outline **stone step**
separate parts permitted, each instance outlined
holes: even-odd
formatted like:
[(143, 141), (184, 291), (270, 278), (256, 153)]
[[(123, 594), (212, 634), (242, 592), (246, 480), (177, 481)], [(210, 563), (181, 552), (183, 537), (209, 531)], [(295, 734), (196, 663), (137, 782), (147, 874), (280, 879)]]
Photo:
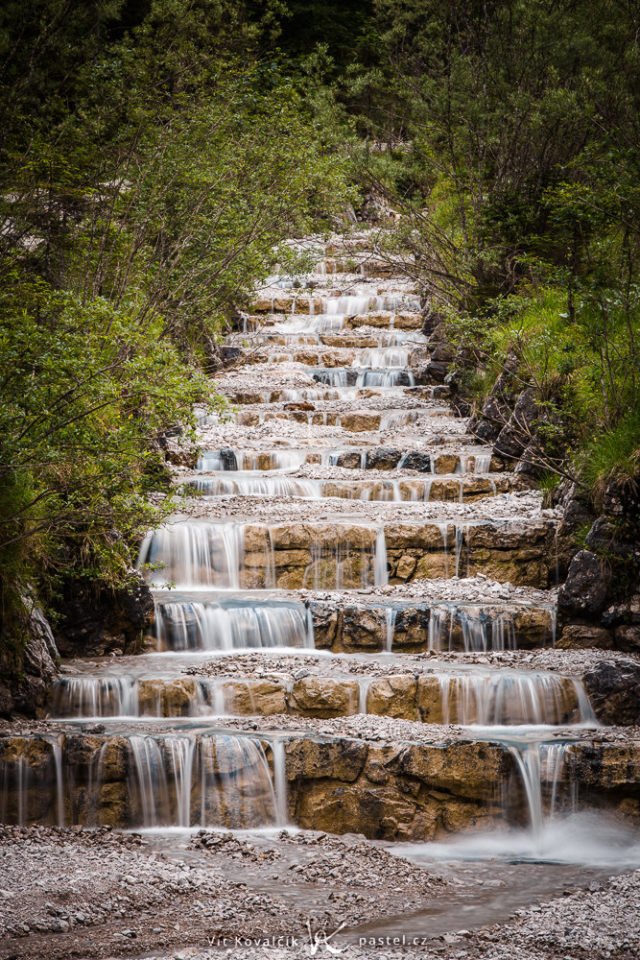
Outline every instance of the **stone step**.
[(226, 338), (225, 345), (232, 348), (240, 348), (247, 350), (257, 347), (280, 346), (301, 348), (307, 346), (338, 348), (354, 350), (371, 349), (390, 347), (404, 347), (408, 349), (424, 349), (427, 345), (427, 338), (422, 334), (414, 332), (372, 330), (368, 331), (364, 328), (326, 333), (309, 331), (299, 332), (275, 331), (267, 327), (251, 333), (249, 337), (241, 333), (233, 334)]
[[(539, 789), (544, 807), (579, 786), (583, 803), (595, 797), (599, 806), (622, 807), (635, 804), (640, 768), (640, 744), (636, 739), (624, 743), (568, 732), (569, 743), (493, 742), (425, 726), (423, 737), (410, 722), (371, 717), (328, 721), (306, 720), (307, 724), (354, 726), (355, 736), (308, 732), (274, 737), (266, 733), (243, 734), (235, 729), (147, 733), (126, 731), (97, 734), (67, 732), (0, 737), (1, 801), (5, 823), (57, 823), (116, 827), (207, 826), (241, 828), (292, 824), (304, 829), (341, 833), (353, 832), (385, 840), (429, 840), (473, 826), (495, 827), (498, 822), (518, 825), (528, 820), (528, 804), (521, 771), (527, 754), (538, 758), (528, 766), (539, 771)], [(363, 719), (368, 724), (369, 739), (360, 739)]]
[(392, 672), (382, 676), (341, 676), (339, 664), (331, 676), (309, 673), (305, 676), (267, 672), (258, 677), (215, 676), (184, 676), (167, 679), (155, 677), (66, 675), (55, 683), (51, 691), (48, 715), (56, 720), (128, 717), (144, 723), (149, 718), (196, 718), (289, 715), (324, 719), (365, 714), (436, 724), (524, 725), (529, 724), (568, 725), (595, 721), (583, 686), (578, 680), (551, 673), (443, 672)]
[(153, 564), (157, 569), (145, 571), (148, 581), (157, 586), (172, 583), (183, 589), (198, 587), (251, 589), (354, 589), (426, 579), (473, 576), (480, 573), (497, 581), (546, 588), (554, 574), (555, 521), (543, 518), (530, 520), (461, 522), (387, 522), (383, 525), (315, 521), (270, 523), (228, 521), (223, 523), (177, 522), (149, 535), (141, 551), (141, 564)]
[[(555, 598), (549, 597), (528, 602), (484, 600), (428, 600), (344, 594), (318, 596), (308, 592), (303, 602), (294, 592), (261, 599), (260, 592), (252, 594), (181, 593), (158, 591), (155, 595), (155, 635), (147, 638), (147, 648), (162, 651), (225, 651), (252, 650), (271, 655), (283, 649), (327, 651), (337, 655), (374, 654), (464, 653), (470, 655), (488, 651), (523, 650), (554, 646), (556, 639), (556, 617)], [(416, 589), (423, 593), (427, 585), (417, 580)]]
[(430, 476), (426, 478), (337, 480), (273, 475), (266, 471), (264, 476), (246, 475), (224, 471), (212, 476), (201, 474), (186, 481), (182, 488), (187, 495), (194, 493), (203, 497), (238, 496), (253, 496), (321, 499), (334, 498), (372, 502), (424, 502), (435, 501), (468, 502), (498, 495), (518, 487), (518, 481), (513, 474)]
[[(261, 390), (250, 385), (240, 388), (224, 389), (224, 395), (229, 403), (245, 406), (275, 404), (309, 403), (314, 405), (329, 401), (344, 401), (346, 397), (365, 400), (384, 395), (379, 391), (386, 388), (338, 387), (323, 386), (316, 380), (311, 377), (309, 386), (292, 389)], [(422, 399), (426, 401), (447, 399), (449, 395), (449, 388), (443, 385), (394, 388), (399, 395), (413, 399)]]
[(297, 470), (305, 464), (337, 467), (348, 470), (407, 471), (435, 474), (472, 473), (483, 475), (488, 472), (499, 472), (504, 468), (502, 462), (493, 455), (490, 448), (468, 448), (446, 452), (426, 445), (422, 450), (406, 450), (390, 447), (352, 447), (341, 449), (312, 449), (275, 448), (269, 451), (226, 448), (214, 451), (203, 451), (199, 461), (199, 470), (223, 470), (232, 472), (236, 470), (255, 471)]
[[(309, 320), (307, 332), (323, 332), (364, 328), (392, 331), (420, 331), (424, 323), (424, 316), (416, 309), (380, 310), (360, 313), (356, 312), (335, 318), (329, 315), (329, 320), (323, 322), (322, 300), (314, 297), (299, 297), (294, 302), (293, 298), (286, 300), (279, 298), (272, 300), (264, 299), (253, 302), (250, 306), (250, 312), (243, 319), (243, 332), (248, 333), (266, 326), (291, 325), (292, 317), (307, 316)], [(306, 330), (301, 324), (301, 332)]]
[[(264, 348), (252, 346), (242, 352), (240, 359), (245, 365), (260, 364), (287, 364), (298, 363), (307, 366), (330, 369), (340, 368), (353, 369), (357, 372), (364, 369), (373, 369), (380, 370), (389, 369), (410, 372), (412, 368), (425, 366), (429, 359), (425, 349), (416, 348), (409, 350), (398, 348), (372, 348), (355, 349), (339, 347), (327, 347), (323, 349), (315, 349), (308, 347), (295, 348), (288, 345), (280, 349), (272, 344)], [(382, 353), (395, 354), (399, 362), (387, 364), (383, 362)], [(371, 357), (372, 363), (360, 361), (367, 360), (367, 354)]]
[(435, 406), (416, 410), (395, 410), (389, 407), (386, 411), (366, 410), (341, 412), (337, 410), (274, 410), (276, 411), (244, 409), (239, 410), (234, 420), (238, 425), (251, 427), (277, 420), (291, 421), (308, 425), (337, 427), (349, 433), (378, 432), (382, 430), (401, 428), (410, 425), (419, 425), (421, 421), (433, 418), (451, 418), (451, 413), (448, 407)]

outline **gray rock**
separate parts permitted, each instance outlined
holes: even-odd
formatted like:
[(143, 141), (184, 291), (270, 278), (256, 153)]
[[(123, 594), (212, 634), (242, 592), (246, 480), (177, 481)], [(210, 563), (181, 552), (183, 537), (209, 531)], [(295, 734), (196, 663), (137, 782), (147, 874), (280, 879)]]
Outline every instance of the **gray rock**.
[(640, 723), (640, 664), (629, 660), (605, 661), (598, 664), (582, 678), (597, 717), (602, 722), (609, 725), (634, 725)]
[(572, 558), (565, 584), (561, 588), (558, 598), (559, 609), (565, 613), (570, 613), (584, 615), (593, 615), (602, 610), (606, 600), (610, 582), (610, 574), (604, 568), (599, 558), (592, 552), (585, 550), (581, 550)]

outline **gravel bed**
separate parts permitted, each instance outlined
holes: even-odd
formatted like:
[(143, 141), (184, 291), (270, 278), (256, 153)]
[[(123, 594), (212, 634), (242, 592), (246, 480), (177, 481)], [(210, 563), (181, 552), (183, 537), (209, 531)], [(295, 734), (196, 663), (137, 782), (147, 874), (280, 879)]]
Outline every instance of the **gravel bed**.
[(180, 507), (183, 517), (208, 520), (237, 520), (254, 518), (269, 522), (310, 523), (321, 521), (379, 523), (382, 515), (385, 523), (424, 523), (445, 521), (499, 523), (507, 520), (524, 528), (529, 521), (560, 521), (560, 512), (556, 509), (543, 509), (541, 495), (535, 490), (509, 492), (481, 500), (463, 503), (442, 501), (396, 502), (380, 502), (326, 498), (315, 500), (299, 500), (282, 497), (270, 497), (265, 508), (265, 498), (246, 496), (228, 496), (212, 498), (187, 497), (181, 498)]

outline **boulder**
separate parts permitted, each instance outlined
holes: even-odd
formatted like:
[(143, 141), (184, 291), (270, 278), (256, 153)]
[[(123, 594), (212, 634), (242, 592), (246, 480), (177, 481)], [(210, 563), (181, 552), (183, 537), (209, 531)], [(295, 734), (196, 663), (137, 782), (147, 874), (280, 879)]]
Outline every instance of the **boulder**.
[(559, 609), (565, 614), (593, 615), (601, 611), (605, 603), (610, 582), (610, 575), (604, 568), (599, 558), (589, 550), (581, 550), (572, 558), (566, 581), (559, 591), (558, 602)]
[(410, 720), (415, 720), (419, 719), (417, 703), (417, 679), (409, 674), (373, 679), (369, 686), (367, 700), (367, 713)]
[(515, 460), (523, 456), (524, 452), (530, 448), (530, 443), (536, 427), (536, 421), (541, 417), (533, 388), (528, 388), (521, 393), (516, 402), (514, 409), (507, 422), (500, 431), (495, 442), (495, 451), (497, 455), (506, 459)]
[[(366, 461), (366, 469), (389, 470), (394, 469), (398, 464), (402, 456), (402, 452), (397, 449), (381, 447), (383, 448), (375, 448), (367, 452)], [(358, 461), (355, 466), (360, 467), (359, 457), (357, 453)]]
[(629, 660), (602, 661), (583, 677), (583, 682), (599, 722), (609, 725), (633, 725), (640, 724), (640, 663)]
[(515, 354), (510, 354), (505, 362), (502, 372), (496, 381), (490, 395), (484, 403), (481, 413), (470, 421), (469, 429), (479, 441), (494, 443), (508, 421), (511, 414), (511, 407), (517, 393), (518, 385), (515, 375), (518, 368), (518, 360)]
[(413, 470), (425, 473), (430, 473), (432, 463), (430, 455), (417, 451), (411, 451), (403, 455), (402, 462), (402, 468), (408, 470)]

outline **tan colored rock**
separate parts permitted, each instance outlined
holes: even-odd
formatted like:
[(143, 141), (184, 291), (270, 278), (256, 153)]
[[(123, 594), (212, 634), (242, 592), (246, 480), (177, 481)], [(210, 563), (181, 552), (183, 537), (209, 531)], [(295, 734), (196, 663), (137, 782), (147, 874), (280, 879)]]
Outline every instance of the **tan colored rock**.
[(435, 472), (438, 474), (450, 474), (455, 472), (458, 466), (459, 460), (459, 456), (456, 454), (438, 454), (435, 460)]
[(350, 432), (364, 432), (377, 431), (380, 427), (380, 414), (374, 414), (354, 413), (352, 414), (343, 414), (340, 418), (340, 424), (343, 429)]
[(409, 580), (415, 572), (417, 561), (416, 557), (409, 554), (402, 554), (394, 567), (393, 573), (395, 577), (401, 580)]
[(172, 717), (186, 716), (190, 713), (191, 704), (195, 702), (197, 694), (196, 687), (196, 682), (193, 678), (183, 677), (169, 681), (157, 679), (141, 680), (138, 685), (138, 698), (140, 715)]
[(422, 551), (437, 550), (443, 550), (445, 541), (449, 547), (454, 545), (455, 529), (453, 523), (441, 528), (435, 524), (391, 524), (385, 527), (385, 538), (387, 550), (405, 550), (412, 548)]
[(326, 718), (351, 715), (358, 712), (359, 688), (357, 681), (314, 676), (308, 676), (295, 682), (291, 693), (288, 698), (288, 706), (290, 712), (312, 717)]
[(513, 759), (500, 745), (483, 742), (451, 741), (445, 745), (434, 747), (408, 745), (399, 762), (401, 772), (422, 781), (431, 789), (441, 789), (464, 798), (493, 800), (497, 783), (501, 783), (505, 775), (513, 766)]
[(350, 783), (358, 779), (363, 770), (368, 754), (368, 746), (365, 742), (346, 738), (339, 740), (294, 739), (287, 742), (285, 747), (286, 761), (287, 781), (306, 780), (332, 779)]
[(382, 650), (386, 639), (387, 624), (384, 611), (382, 609), (363, 606), (344, 606), (342, 613), (342, 621), (341, 644), (343, 649), (347, 651), (362, 650)]
[(411, 720), (419, 719), (417, 704), (417, 680), (408, 674), (373, 679), (369, 686), (367, 697), (367, 712), (372, 714)]
[(588, 625), (568, 625), (563, 628), (556, 646), (561, 649), (585, 649), (589, 648), (612, 649), (614, 645), (613, 637), (611, 631), (605, 628)]
[(417, 691), (417, 704), (421, 719), (426, 723), (441, 724), (445, 722), (445, 714), (443, 707), (442, 689), (438, 677), (427, 675), (419, 677)]
[(245, 680), (229, 680), (222, 683), (225, 709), (231, 714), (268, 716), (287, 712), (286, 698), (286, 685), (283, 679), (247, 679)]

